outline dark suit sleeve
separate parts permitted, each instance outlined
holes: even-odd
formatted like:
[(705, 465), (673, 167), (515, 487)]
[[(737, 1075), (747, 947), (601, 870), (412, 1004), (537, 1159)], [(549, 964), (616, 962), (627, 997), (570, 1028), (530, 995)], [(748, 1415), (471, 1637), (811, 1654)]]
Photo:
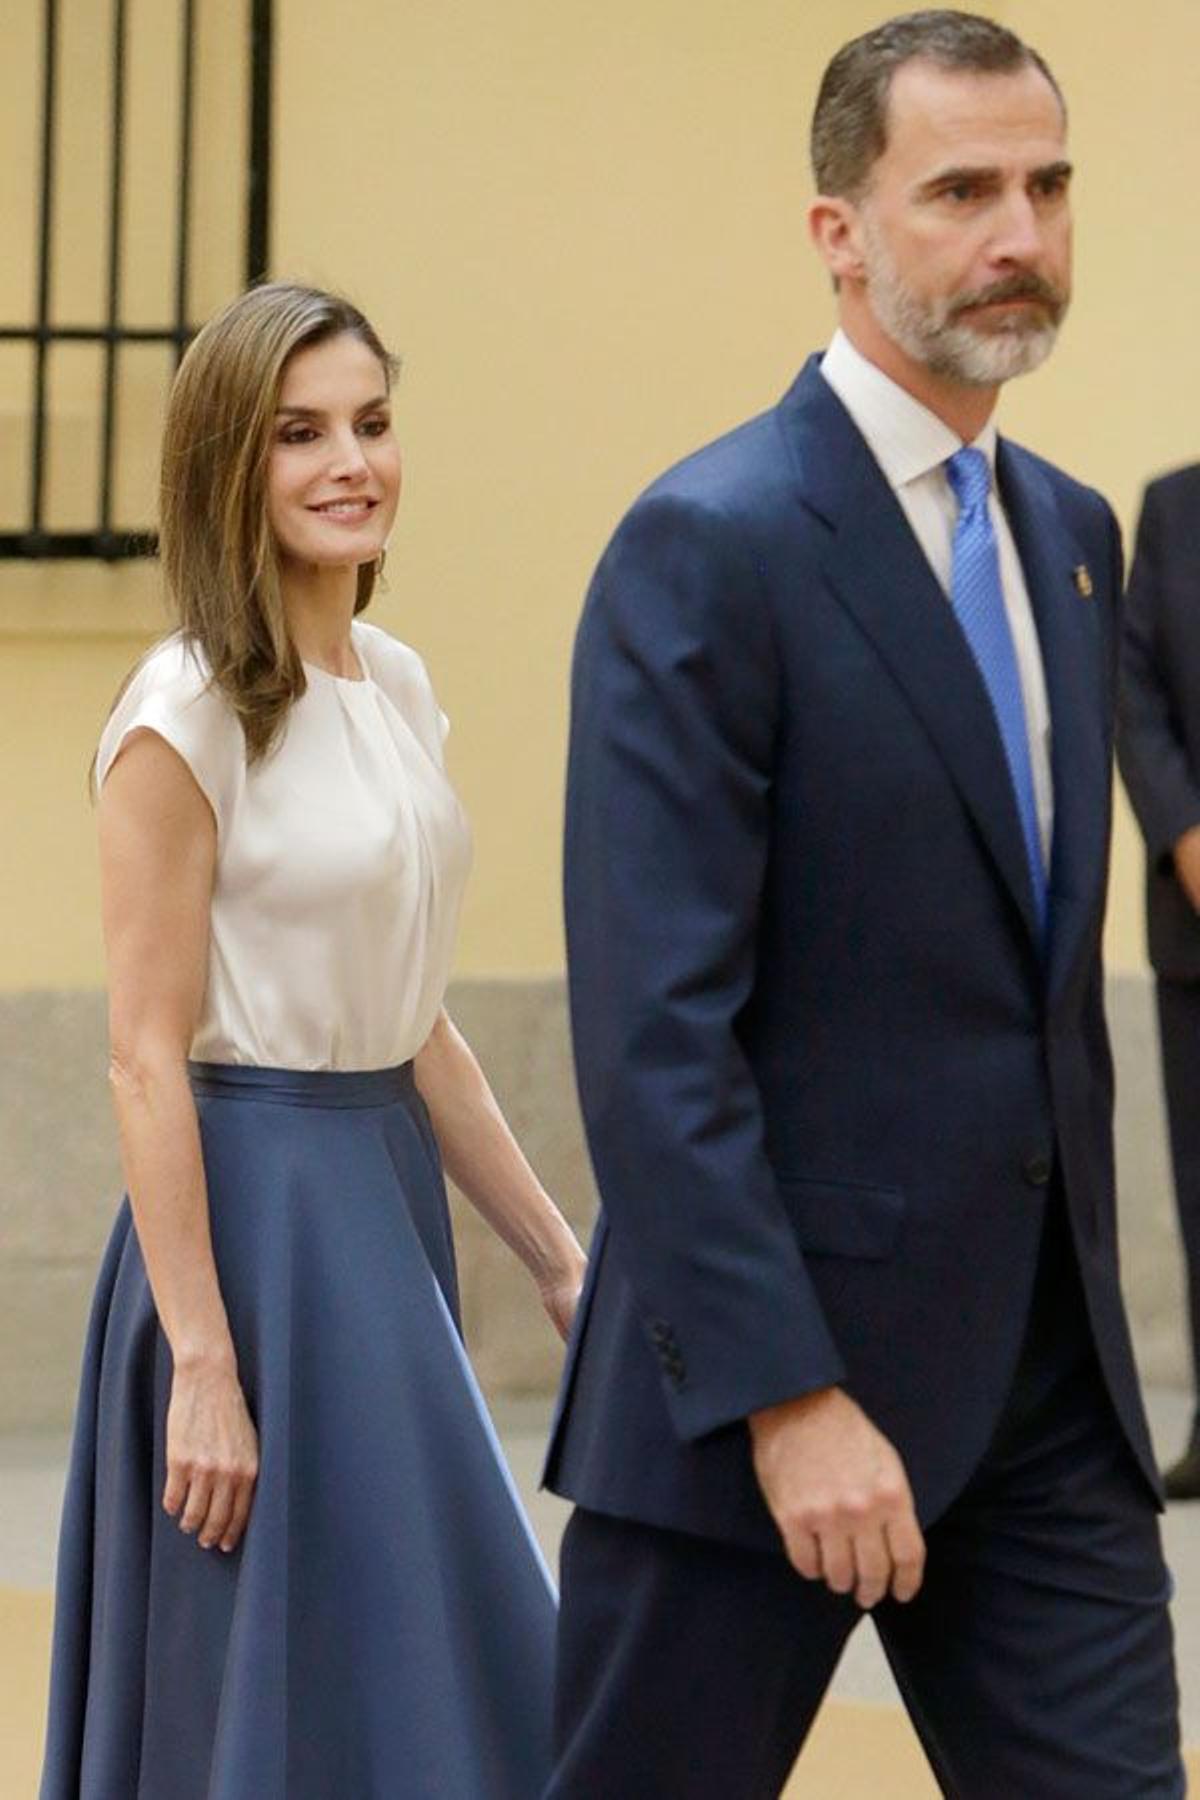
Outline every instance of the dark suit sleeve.
[(1118, 713), (1117, 750), (1122, 778), (1146, 841), (1148, 856), (1153, 863), (1169, 859), (1174, 844), (1186, 830), (1200, 823), (1200, 794), (1173, 712), (1160, 641), (1165, 545), (1158, 485), (1152, 483), (1144, 497), (1125, 606)]
[(593, 581), (576, 645), (568, 787), (565, 890), (572, 1014), (581, 1101), (612, 1242), (659, 1360), (669, 1414), (681, 1438), (697, 1438), (756, 1409), (841, 1380), (844, 1371), (779, 1198), (765, 1151), (759, 1092), (739, 1039), (738, 1022), (754, 987), (758, 910), (770, 840), (772, 762), (780, 718), (779, 671), (759, 571), (734, 526), (707, 506), (660, 495), (639, 502), (617, 534)]

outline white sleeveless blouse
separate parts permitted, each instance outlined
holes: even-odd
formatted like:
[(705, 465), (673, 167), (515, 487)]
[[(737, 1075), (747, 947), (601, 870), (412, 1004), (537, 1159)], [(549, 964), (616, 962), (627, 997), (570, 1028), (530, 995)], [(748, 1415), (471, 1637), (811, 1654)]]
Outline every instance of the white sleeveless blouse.
[(190, 1055), (196, 1060), (310, 1070), (367, 1070), (407, 1062), (421, 1046), (437, 1019), (447, 981), (471, 850), (468, 824), (444, 771), (442, 745), (447, 726), (417, 653), (378, 628), (356, 619), (351, 640), (365, 679), (353, 682), (305, 664), (308, 688), (288, 716), (282, 738), (267, 758), (247, 768), (242, 729), (223, 696), (208, 686), (204, 664), (178, 633), (156, 648), (142, 664), (105, 727), (97, 752), (97, 778), (102, 783), (129, 732), (145, 727), (161, 735), (183, 758), (212, 808), (218, 829), (206, 995)]

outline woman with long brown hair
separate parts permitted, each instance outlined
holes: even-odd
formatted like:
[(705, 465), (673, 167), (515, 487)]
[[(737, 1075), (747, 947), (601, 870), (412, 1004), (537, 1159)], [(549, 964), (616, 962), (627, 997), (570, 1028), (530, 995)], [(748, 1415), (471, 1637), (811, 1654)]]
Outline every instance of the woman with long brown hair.
[(96, 758), (104, 926), (110, 979), (111, 1079), (128, 1191), (103, 1264), (89, 1332), (62, 1530), (44, 1800), (530, 1800), (547, 1774), (554, 1599), (463, 1354), (442, 1164), (532, 1271), (554, 1324), (565, 1334), (580, 1286), (583, 1253), (514, 1142), (473, 1056), (442, 1008), (470, 840), (441, 758), (445, 724), (417, 654), (357, 616), (369, 600), (400, 492), (400, 461), (390, 415), (391, 361), (365, 317), (340, 297), (275, 283), (243, 294), (201, 330), (182, 362), (169, 403), (162, 464), (161, 563), (180, 626), (136, 666), (106, 723)]

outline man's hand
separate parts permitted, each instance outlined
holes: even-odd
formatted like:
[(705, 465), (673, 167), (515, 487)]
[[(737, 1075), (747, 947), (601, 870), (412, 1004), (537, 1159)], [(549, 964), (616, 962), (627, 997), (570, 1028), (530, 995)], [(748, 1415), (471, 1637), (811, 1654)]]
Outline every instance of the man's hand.
[(1193, 909), (1200, 914), (1200, 824), (1190, 828), (1177, 840), (1173, 848), (1173, 859), (1176, 876)]
[(749, 1415), (755, 1474), (794, 1568), (808, 1580), (822, 1579), (833, 1592), (852, 1595), (867, 1610), (889, 1593), (898, 1601), (908, 1601), (918, 1592), (923, 1576), (925, 1548), (906, 1474), (897, 1451), (842, 1389), (831, 1387)]

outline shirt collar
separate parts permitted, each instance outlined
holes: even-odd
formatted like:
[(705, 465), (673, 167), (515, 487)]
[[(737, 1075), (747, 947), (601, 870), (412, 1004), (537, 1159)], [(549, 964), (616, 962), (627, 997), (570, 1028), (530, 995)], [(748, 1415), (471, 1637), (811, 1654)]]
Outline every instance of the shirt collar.
[[(820, 365), (821, 373), (846, 408), (892, 488), (897, 490), (940, 467), (963, 443), (946, 424), (862, 354), (839, 327)], [(997, 435), (994, 421), (989, 420), (971, 444), (985, 454), (994, 472)]]

